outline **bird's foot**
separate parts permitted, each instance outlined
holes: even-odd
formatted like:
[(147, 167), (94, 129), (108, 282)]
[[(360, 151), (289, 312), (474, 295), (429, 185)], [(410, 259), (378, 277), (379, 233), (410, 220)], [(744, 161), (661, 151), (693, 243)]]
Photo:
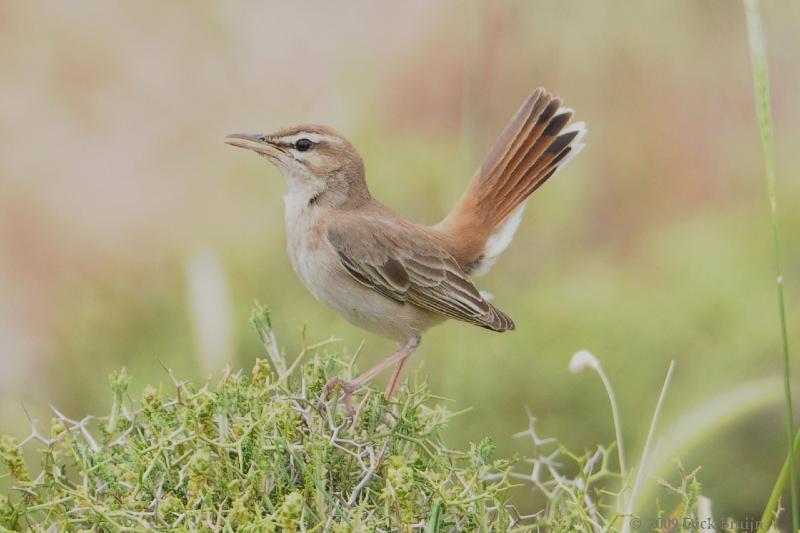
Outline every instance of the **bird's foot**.
[(341, 388), (342, 392), (347, 414), (349, 418), (353, 418), (355, 414), (355, 410), (353, 406), (352, 396), (362, 385), (356, 381), (347, 381), (339, 377), (329, 379), (322, 392), (323, 398), (328, 398), (333, 391), (337, 388)]

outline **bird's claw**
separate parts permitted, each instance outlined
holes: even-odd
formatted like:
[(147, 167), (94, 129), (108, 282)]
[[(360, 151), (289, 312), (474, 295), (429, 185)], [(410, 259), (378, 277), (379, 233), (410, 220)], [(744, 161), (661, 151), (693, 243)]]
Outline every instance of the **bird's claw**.
[(339, 377), (329, 379), (322, 391), (323, 399), (328, 398), (333, 391), (338, 387), (342, 390), (347, 414), (349, 418), (353, 418), (355, 414), (355, 410), (353, 406), (352, 396), (359, 388), (359, 383), (347, 381)]

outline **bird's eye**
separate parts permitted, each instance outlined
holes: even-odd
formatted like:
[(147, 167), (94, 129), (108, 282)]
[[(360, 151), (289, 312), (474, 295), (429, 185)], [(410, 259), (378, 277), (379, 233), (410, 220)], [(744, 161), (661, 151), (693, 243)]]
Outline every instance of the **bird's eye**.
[(310, 149), (313, 143), (309, 139), (305, 138), (302, 138), (295, 142), (295, 147), (297, 150), (302, 152), (307, 150)]

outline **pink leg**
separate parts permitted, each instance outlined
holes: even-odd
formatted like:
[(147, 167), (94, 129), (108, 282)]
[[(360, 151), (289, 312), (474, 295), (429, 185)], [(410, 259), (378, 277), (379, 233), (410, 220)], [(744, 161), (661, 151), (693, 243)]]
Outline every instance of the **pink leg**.
[(352, 383), (357, 384), (358, 388), (362, 387), (368, 383), (378, 375), (382, 373), (393, 364), (402, 366), (404, 362), (416, 349), (420, 342), (419, 337), (414, 337), (393, 354), (377, 365), (363, 373)]
[(391, 397), (406, 359), (415, 351), (420, 342), (420, 337), (415, 337), (410, 340), (397, 351), (386, 359), (360, 375), (360, 376), (351, 382), (347, 382), (340, 378), (333, 378), (326, 384), (323, 394), (326, 398), (335, 387), (340, 386), (344, 392), (345, 401), (348, 406), (348, 410), (352, 411), (352, 402), (351, 398), (353, 393), (367, 384), (378, 375), (392, 365), (396, 365), (390, 383), (389, 387), (386, 392), (387, 399)]
[(389, 385), (387, 387), (385, 395), (386, 399), (390, 399), (395, 389), (405, 363), (413, 352), (412, 350), (396, 363), (395, 368), (390, 379)]

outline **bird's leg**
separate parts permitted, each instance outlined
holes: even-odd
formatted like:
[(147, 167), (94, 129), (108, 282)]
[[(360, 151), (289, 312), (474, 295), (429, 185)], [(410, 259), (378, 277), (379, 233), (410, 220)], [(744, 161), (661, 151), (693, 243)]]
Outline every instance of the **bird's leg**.
[[(383, 361), (360, 375), (353, 383), (357, 384), (357, 388), (364, 386), (377, 376), (383, 372), (391, 365), (397, 365), (395, 369), (395, 373), (399, 374), (398, 365), (402, 370), (402, 366), (405, 361), (416, 349), (419, 345), (420, 341), (420, 337), (413, 337), (398, 350)], [(396, 380), (394, 372), (392, 378)], [(388, 393), (387, 398), (391, 395)]]
[(413, 348), (408, 349), (404, 356), (397, 361), (388, 385), (386, 391), (385, 396), (387, 400), (391, 398), (396, 386), (406, 361), (415, 350), (419, 343), (419, 339), (417, 337), (416, 343)]
[(333, 378), (328, 381), (323, 391), (323, 396), (327, 397), (333, 389), (338, 386), (343, 389), (345, 402), (348, 407), (348, 411), (352, 412), (352, 394), (367, 384), (378, 375), (392, 365), (396, 365), (389, 387), (386, 393), (387, 399), (390, 398), (400, 374), (405, 361), (416, 349), (420, 342), (420, 337), (413, 337), (397, 351), (381, 362), (363, 373), (357, 378), (351, 381), (346, 381), (341, 378)]

